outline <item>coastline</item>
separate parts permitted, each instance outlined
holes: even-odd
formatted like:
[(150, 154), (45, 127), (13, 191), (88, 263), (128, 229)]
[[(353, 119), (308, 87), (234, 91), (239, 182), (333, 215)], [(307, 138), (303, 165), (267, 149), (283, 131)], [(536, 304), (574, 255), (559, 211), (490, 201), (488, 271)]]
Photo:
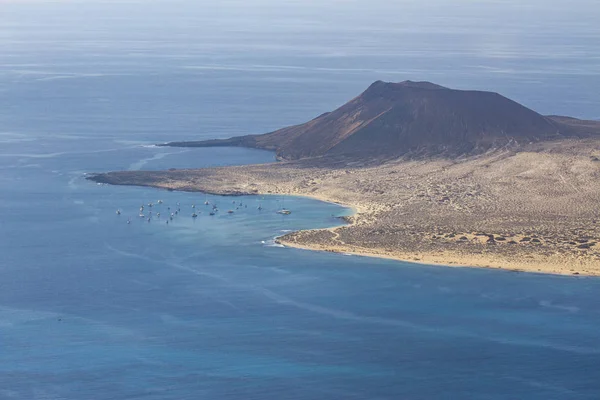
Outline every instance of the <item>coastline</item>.
[(350, 208), (354, 212), (345, 218), (347, 225), (324, 229), (296, 231), (276, 238), (280, 244), (290, 247), (393, 259), (399, 261), (450, 266), (463, 266), (566, 275), (600, 276), (600, 186), (600, 165), (591, 155), (600, 140), (544, 144), (530, 152), (499, 151), (457, 161), (437, 158), (421, 160), (399, 160), (376, 165), (327, 164), (326, 160), (308, 160), (267, 164), (195, 169), (156, 171), (124, 171), (90, 175), (87, 179), (106, 184), (155, 187), (160, 189), (207, 193), (228, 196), (251, 195), (284, 195), (301, 196)]
[(447, 249), (435, 251), (386, 251), (382, 249), (365, 248), (360, 246), (347, 244), (332, 245), (313, 241), (301, 243), (291, 238), (301, 236), (313, 232), (335, 232), (340, 229), (355, 226), (364, 216), (363, 214), (368, 211), (359, 205), (343, 203), (326, 195), (302, 194), (291, 194), (285, 191), (271, 192), (251, 192), (212, 190), (188, 187), (182, 188), (176, 188), (159, 184), (150, 184), (145, 186), (165, 190), (174, 191), (199, 192), (213, 195), (228, 196), (286, 196), (303, 197), (340, 206), (353, 211), (350, 215), (342, 217), (346, 223), (341, 226), (323, 228), (299, 230), (278, 236), (274, 239), (276, 243), (287, 247), (310, 251), (317, 251), (385, 259), (414, 264), (432, 265), (449, 267), (499, 269), (514, 272), (539, 273), (566, 276), (600, 276), (600, 271), (591, 271), (579, 272), (582, 268), (576, 270), (572, 268), (567, 269), (559, 267), (562, 263), (575, 260), (556, 259), (552, 262), (546, 258), (535, 259), (527, 261), (521, 260), (517, 262), (492, 254), (481, 255), (471, 254), (461, 254)]
[[(447, 267), (468, 268), (491, 269), (503, 270), (509, 272), (515, 272), (562, 276), (599, 277), (600, 273), (583, 273), (567, 271), (555, 268), (541, 261), (535, 263), (523, 264), (515, 263), (505, 260), (500, 260), (494, 257), (476, 257), (472, 255), (466, 255), (462, 256), (446, 252), (441, 254), (431, 253), (408, 253), (402, 252), (380, 253), (365, 249), (361, 249), (354, 246), (343, 247), (323, 246), (315, 244), (307, 245), (300, 244), (283, 239), (287, 235), (282, 235), (275, 238), (275, 243), (279, 244), (285, 247), (309, 251), (327, 252), (346, 255), (392, 260), (405, 263)], [(304, 232), (304, 230), (293, 232), (298, 233)]]
[(275, 243), (291, 248), (310, 251), (327, 252), (346, 255), (384, 259), (414, 264), (431, 265), (448, 267), (492, 269), (498, 269), (510, 272), (518, 272), (565, 276), (580, 276), (595, 277), (600, 276), (600, 271), (594, 271), (590, 273), (581, 273), (573, 269), (566, 270), (557, 266), (570, 260), (561, 259), (551, 263), (544, 259), (515, 262), (490, 254), (486, 256), (478, 256), (474, 254), (461, 254), (446, 250), (439, 252), (416, 252), (394, 251), (389, 252), (373, 249), (368, 249), (352, 245), (327, 245), (316, 243), (305, 244), (294, 241), (293, 237), (309, 232), (328, 231), (333, 232), (345, 226), (352, 226), (355, 222), (355, 218), (359, 217), (356, 207), (339, 203), (321, 196), (302, 195), (298, 197), (306, 197), (323, 202), (335, 204), (354, 211), (346, 221), (346, 225), (334, 227), (299, 230), (281, 235), (274, 238)]

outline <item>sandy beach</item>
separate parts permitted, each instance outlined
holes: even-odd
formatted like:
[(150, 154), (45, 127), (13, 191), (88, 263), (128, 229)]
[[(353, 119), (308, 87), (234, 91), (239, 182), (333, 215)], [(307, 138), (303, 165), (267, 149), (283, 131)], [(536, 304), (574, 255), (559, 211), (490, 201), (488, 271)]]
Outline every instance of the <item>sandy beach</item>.
[[(347, 255), (391, 259), (406, 262), (429, 265), (439, 265), (451, 267), (482, 268), (488, 268), (503, 269), (518, 272), (540, 273), (562, 275), (579, 275), (600, 276), (600, 272), (593, 270), (596, 268), (593, 262), (589, 263), (575, 257), (558, 257), (554, 258), (530, 256), (527, 260), (517, 260), (495, 254), (476, 254), (460, 253), (449, 250), (441, 250), (437, 252), (427, 252), (421, 253), (417, 252), (387, 251), (381, 251), (353, 246), (345, 246), (325, 245), (317, 243), (303, 244), (294, 237), (298, 232), (282, 237), (277, 237), (276, 242), (285, 246), (310, 251), (319, 251), (339, 253)], [(568, 264), (571, 268), (565, 269)], [(580, 274), (580, 270), (585, 271)]]
[(534, 144), (524, 151), (501, 150), (462, 159), (395, 160), (381, 164), (350, 163), (324, 159), (205, 169), (157, 171), (127, 171), (96, 175), (91, 179), (110, 184), (149, 186), (172, 190), (197, 191), (223, 195), (269, 194), (306, 196), (351, 207), (356, 213), (347, 219), (348, 225), (330, 229), (293, 232), (277, 239), (281, 244), (300, 248), (390, 258), (419, 263), (483, 267), (557, 274), (600, 275), (600, 181), (599, 142), (593, 139)]

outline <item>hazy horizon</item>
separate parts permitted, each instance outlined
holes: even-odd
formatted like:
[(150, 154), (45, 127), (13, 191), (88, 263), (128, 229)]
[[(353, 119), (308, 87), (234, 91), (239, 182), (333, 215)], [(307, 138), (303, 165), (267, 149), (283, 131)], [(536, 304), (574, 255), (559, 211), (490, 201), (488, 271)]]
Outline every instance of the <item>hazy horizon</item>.
[(335, 80), (337, 72), (356, 74), (356, 79), (344, 85), (339, 102), (356, 94), (373, 81), (427, 80), (454, 88), (498, 91), (542, 113), (571, 115), (584, 118), (600, 118), (597, 95), (600, 85), (595, 77), (600, 73), (600, 26), (596, 23), (593, 2), (584, 0), (546, 4), (538, 0), (524, 5), (517, 1), (450, 2), (384, 1), (296, 1), (281, 3), (270, 0), (208, 2), (155, 0), (151, 1), (5, 1), (1, 3), (3, 17), (0, 26), (0, 75), (16, 74), (21, 79), (60, 79), (118, 73), (128, 66), (133, 73), (197, 72), (236, 69), (261, 74), (257, 79), (298, 79), (297, 71), (306, 71), (302, 78), (314, 84), (327, 79)]

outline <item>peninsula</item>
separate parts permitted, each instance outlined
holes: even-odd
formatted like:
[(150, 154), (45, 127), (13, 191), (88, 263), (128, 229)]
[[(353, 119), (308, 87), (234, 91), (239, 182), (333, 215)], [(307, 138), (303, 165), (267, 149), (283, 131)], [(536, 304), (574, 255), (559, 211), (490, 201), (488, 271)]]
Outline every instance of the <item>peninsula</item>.
[(302, 248), (385, 257), (415, 262), (484, 267), (562, 274), (600, 275), (600, 122), (555, 116), (544, 116), (496, 93), (477, 91), (454, 90), (427, 82), (388, 83), (377, 81), (364, 92), (341, 107), (305, 123), (265, 134), (196, 142), (171, 142), (163, 145), (193, 147), (240, 146), (274, 150), (280, 162), (269, 164), (199, 169), (156, 171), (123, 171), (91, 175), (88, 179), (109, 184), (149, 186), (174, 190), (198, 191), (228, 195), (255, 194), (283, 194), (308, 196), (353, 207), (356, 211), (345, 227), (294, 232), (279, 238), (282, 244)]

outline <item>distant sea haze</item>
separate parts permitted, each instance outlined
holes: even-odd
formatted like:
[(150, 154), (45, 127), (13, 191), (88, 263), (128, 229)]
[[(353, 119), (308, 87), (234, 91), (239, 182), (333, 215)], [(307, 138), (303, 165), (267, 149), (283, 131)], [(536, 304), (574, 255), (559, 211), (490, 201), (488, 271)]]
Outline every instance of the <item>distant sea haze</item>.
[[(547, 276), (490, 270), (439, 267), (274, 247), (273, 238), (289, 231), (336, 226), (352, 210), (304, 198), (285, 198), (290, 215), (276, 214), (284, 199), (280, 196), (250, 196), (233, 199), (249, 207), (236, 210), (232, 198), (144, 188), (99, 185), (85, 180), (86, 173), (120, 170), (186, 168), (273, 162), (273, 153), (239, 148), (186, 149), (181, 151), (152, 145), (174, 140), (199, 140), (268, 132), (313, 118), (337, 107), (375, 81), (427, 80), (452, 87), (497, 91), (542, 113), (599, 119), (600, 70), (598, 29), (593, 2), (435, 2), (343, 2), (207, 1), (93, 2), (3, 1), (0, 34), (0, 399), (302, 399), (391, 399), (488, 398), (597, 400), (600, 396), (596, 373), (600, 360), (600, 280), (593, 278)], [(139, 207), (162, 200), (150, 222), (139, 217)], [(212, 217), (204, 201), (219, 205), (220, 213)], [(182, 211), (166, 224), (178, 202)]]

